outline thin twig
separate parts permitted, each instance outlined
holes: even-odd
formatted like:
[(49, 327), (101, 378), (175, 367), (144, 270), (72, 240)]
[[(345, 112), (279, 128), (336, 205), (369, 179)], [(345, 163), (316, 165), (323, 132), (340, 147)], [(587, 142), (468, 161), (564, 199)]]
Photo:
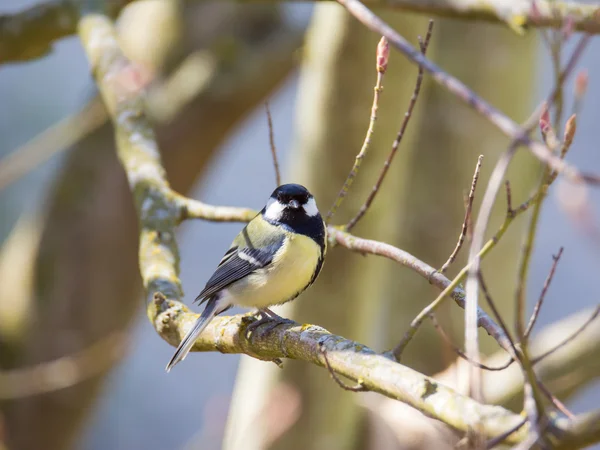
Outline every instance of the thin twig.
[[(385, 178), (398, 149), (413, 112), (421, 88), (423, 77), (423, 69), (420, 65), (414, 89), (410, 100), (408, 108), (405, 114), (399, 131), (392, 145), (392, 148), (383, 166), (378, 178), (369, 195), (355, 216), (347, 224), (345, 228), (349, 232), (365, 214), (375, 198)], [(426, 53), (432, 33), (434, 22), (430, 20), (424, 41), (420, 44), (422, 54)]]
[(539, 315), (539, 313), (549, 287), (554, 276), (557, 265), (562, 255), (563, 251), (563, 247), (560, 248), (557, 254), (552, 256), (553, 260), (553, 263), (549, 273), (544, 283), (540, 296), (537, 301), (524, 334), (524, 338), (528, 339), (531, 333)]
[[(546, 193), (544, 186), (547, 180), (543, 179), (540, 185), (539, 193), (541, 197), (534, 203), (533, 211), (523, 247), (523, 255), (520, 262), (518, 272), (517, 289), (515, 297), (515, 327), (519, 339), (524, 340), (525, 336), (525, 328), (524, 324), (526, 303), (525, 294), (526, 283), (528, 276), (533, 247), (541, 210), (541, 205)], [(548, 174), (547, 170), (544, 172), (544, 179)]]
[(511, 343), (511, 348), (514, 354), (510, 355), (514, 358), (512, 359), (516, 358), (516, 350), (515, 341), (512, 336), (497, 307), (488, 289), (486, 284), (482, 273), (479, 271), (477, 275), (479, 283), (479, 286), (484, 294), (486, 301), (498, 323), (503, 330), (506, 334), (508, 338)]
[[(516, 347), (505, 322), (496, 306), (484, 280), (483, 275), (480, 271), (478, 277), (479, 284), (483, 292), (487, 302), (496, 319), (513, 344), (509, 352), (513, 360), (519, 360), (524, 377), (524, 385), (525, 407), (532, 431), (536, 437), (535, 442), (541, 434), (539, 427), (539, 412), (538, 402), (541, 403), (538, 390), (540, 382), (532, 371), (532, 376), (533, 382), (531, 382), (527, 375), (527, 367), (531, 368), (531, 364), (527, 364), (523, 363), (524, 354)], [(549, 394), (551, 402), (553, 399), (552, 395)]]
[(555, 113), (554, 128), (559, 129), (562, 117), (564, 98), (562, 84), (560, 81), (561, 71), (561, 56), (563, 44), (564, 43), (563, 34), (560, 30), (550, 30), (549, 43), (553, 72), (555, 79), (554, 81), (556, 86), (560, 86), (554, 104)]
[(570, 419), (574, 419), (575, 415), (555, 396), (551, 393), (549, 389), (543, 384), (539, 378), (537, 378), (537, 382), (540, 389), (556, 408), (560, 411), (566, 416)]
[(377, 77), (376, 84), (374, 88), (374, 94), (369, 124), (361, 149), (357, 155), (353, 166), (331, 207), (326, 215), (325, 222), (329, 223), (343, 202), (351, 187), (360, 169), (362, 162), (368, 150), (374, 130), (377, 117), (378, 106), (381, 93), (383, 89), (383, 80), (387, 67), (389, 55), (389, 44), (386, 38), (382, 37), (377, 47), (376, 63)]
[(274, 130), (272, 118), (268, 100), (265, 103), (265, 108), (267, 117), (269, 133), (269, 138), (270, 146), (274, 168), (275, 169), (276, 185), (279, 186), (281, 185), (281, 179), (280, 168), (278, 160), (277, 151), (274, 139)]
[(597, 318), (600, 313), (600, 304), (595, 309), (591, 316), (581, 325), (579, 329), (574, 332), (573, 334), (557, 345), (551, 349), (533, 359), (531, 363), (535, 364), (547, 357), (566, 345), (573, 340), (578, 336)]
[(498, 436), (491, 439), (486, 443), (485, 448), (488, 450), (492, 449), (506, 440), (509, 436), (517, 431), (521, 428), (527, 423), (527, 419), (523, 419), (523, 420), (512, 428), (503, 433)]
[(452, 253), (440, 270), (441, 273), (445, 273), (448, 268), (455, 260), (463, 244), (469, 228), (475, 191), (481, 168), (483, 157), (483, 155), (480, 155), (474, 173), (470, 190), (468, 197), (465, 215), (458, 241)]
[(543, 411), (539, 390), (538, 381), (533, 372), (531, 364), (528, 355), (523, 354), (522, 349), (519, 351), (515, 345), (509, 331), (490, 294), (481, 272), (479, 272), (478, 277), (479, 284), (490, 307), (496, 319), (507, 335), (513, 344), (511, 350), (510, 354), (512, 358), (520, 363), (524, 378), (524, 408), (527, 414), (528, 420), (532, 429), (532, 433), (537, 436), (535, 440), (541, 435), (539, 424), (540, 411)]
[(507, 205), (506, 209), (507, 217), (514, 215), (514, 211), (512, 207), (512, 195), (511, 186), (509, 180), (506, 180), (505, 182)]
[[(478, 277), (480, 270), (481, 259), (479, 254), (484, 242), (485, 231), (491, 215), (492, 207), (509, 165), (518, 147), (518, 142), (516, 141), (501, 155), (490, 177), (487, 188), (484, 194), (479, 214), (474, 229), (468, 260), (470, 264), (466, 284), (465, 332), (465, 347), (467, 356), (472, 360), (479, 361), (479, 346), (477, 330), (478, 290)], [(471, 366), (468, 372), (470, 382), (466, 383), (475, 399), (480, 399), (482, 394), (479, 370)]]
[(489, 366), (480, 362), (472, 361), (466, 356), (464, 352), (453, 343), (451, 339), (444, 330), (437, 320), (435, 314), (431, 313), (429, 317), (436, 330), (449, 347), (461, 358), (469, 363), (477, 366), (482, 369), (490, 371), (500, 371), (504, 370), (510, 366), (515, 361), (512, 357), (504, 364), (500, 366), (496, 367)]
[(330, 364), (327, 356), (327, 352), (323, 344), (321, 342), (318, 349), (322, 353), (325, 362), (325, 366), (329, 373), (332, 379), (344, 390), (352, 392), (364, 392), (368, 390), (360, 381), (355, 385), (351, 386), (347, 384), (342, 380), (339, 377), (334, 371)]

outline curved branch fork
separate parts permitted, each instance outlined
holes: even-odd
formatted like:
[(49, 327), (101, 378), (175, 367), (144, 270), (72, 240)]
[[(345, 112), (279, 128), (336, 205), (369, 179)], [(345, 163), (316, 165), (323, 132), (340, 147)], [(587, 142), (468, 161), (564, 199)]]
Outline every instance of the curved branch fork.
[[(260, 327), (250, 335), (246, 334), (247, 315), (220, 316), (213, 320), (197, 341), (192, 351), (218, 351), (222, 353), (242, 353), (264, 360), (275, 360), (281, 358), (297, 359), (325, 367), (324, 351), (331, 367), (334, 372), (362, 384), (366, 389), (406, 403), (425, 414), (440, 420), (458, 430), (466, 432), (476, 424), (482, 427), (482, 432), (490, 437), (499, 435), (513, 428), (522, 421), (522, 417), (498, 406), (482, 405), (426, 376), (375, 352), (366, 346), (330, 333), (324, 329), (313, 325), (283, 324), (263, 332), (268, 327)], [(179, 302), (168, 300), (160, 294), (156, 294), (148, 309), (149, 318), (162, 338), (172, 345), (176, 345), (198, 317)], [(508, 438), (507, 442), (516, 443), (522, 441), (527, 434), (528, 427), (524, 426)]]

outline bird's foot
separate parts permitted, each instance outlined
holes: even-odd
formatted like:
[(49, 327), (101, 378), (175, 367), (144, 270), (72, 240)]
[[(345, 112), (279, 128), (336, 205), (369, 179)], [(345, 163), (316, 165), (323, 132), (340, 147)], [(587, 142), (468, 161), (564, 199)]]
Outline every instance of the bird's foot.
[(248, 333), (250, 333), (260, 326), (268, 323), (268, 326), (263, 331), (268, 332), (279, 325), (289, 323), (293, 323), (292, 320), (283, 318), (272, 311), (268, 308), (265, 308), (258, 311), (260, 318), (248, 325), (246, 329)]

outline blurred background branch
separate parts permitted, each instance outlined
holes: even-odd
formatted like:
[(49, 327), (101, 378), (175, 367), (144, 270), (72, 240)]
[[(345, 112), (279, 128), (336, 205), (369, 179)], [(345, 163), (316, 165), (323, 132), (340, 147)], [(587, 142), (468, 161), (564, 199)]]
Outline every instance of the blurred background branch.
[[(25, 61), (42, 57), (48, 54), (51, 50), (54, 42), (76, 33), (78, 22), (84, 8), (89, 7), (83, 0), (49, 0), (40, 2), (33, 6), (13, 14), (0, 14), (0, 64), (10, 62)], [(111, 17), (116, 17), (123, 7), (127, 5), (131, 0), (110, 0), (106, 1), (94, 1), (93, 3), (100, 5), (104, 13)]]
[[(595, 34), (600, 32), (599, 6), (571, 2), (515, 0), (506, 1), (492, 0), (436, 0), (425, 2), (417, 0), (368, 0), (364, 3), (373, 6), (380, 6), (437, 16), (504, 23), (520, 34), (530, 27), (546, 27), (559, 28), (569, 22), (575, 30)], [(83, 10), (88, 7), (83, 0), (49, 0), (17, 13), (0, 15), (0, 64), (8, 62), (25, 61), (45, 56), (52, 48), (53, 42), (76, 33), (77, 24)], [(114, 19), (122, 9), (134, 0), (110, 0), (105, 2), (94, 0), (93, 5), (102, 7), (103, 13)]]

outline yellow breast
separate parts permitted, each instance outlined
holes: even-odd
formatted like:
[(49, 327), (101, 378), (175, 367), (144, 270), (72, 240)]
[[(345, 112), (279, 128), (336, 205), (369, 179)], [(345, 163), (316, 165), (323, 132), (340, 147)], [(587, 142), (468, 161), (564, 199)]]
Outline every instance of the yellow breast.
[(308, 286), (312, 279), (321, 256), (321, 248), (315, 241), (303, 235), (297, 234), (290, 234), (275, 255), (272, 263), (267, 267), (230, 286), (228, 290), (233, 297), (233, 302), (238, 305), (246, 307), (265, 308), (277, 304), (283, 303), (294, 298)]

